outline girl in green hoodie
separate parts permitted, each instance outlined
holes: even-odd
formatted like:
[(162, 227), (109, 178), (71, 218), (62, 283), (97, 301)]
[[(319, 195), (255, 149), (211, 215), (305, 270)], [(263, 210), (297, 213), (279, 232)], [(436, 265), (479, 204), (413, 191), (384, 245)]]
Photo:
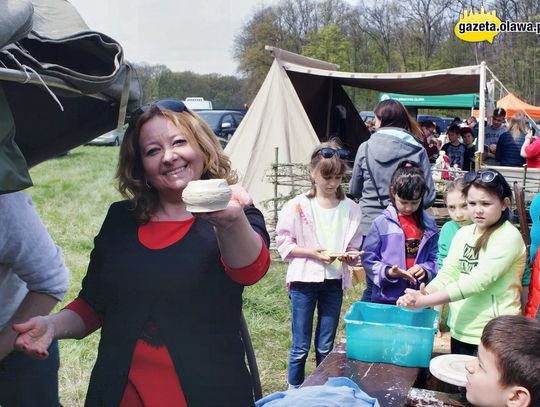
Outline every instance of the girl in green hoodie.
[(451, 353), (477, 354), (477, 349), (483, 329), (490, 320), (500, 315), (518, 315), (521, 310), (521, 279), (523, 274), (526, 252), (525, 245), (518, 230), (508, 221), (509, 209), (512, 193), (510, 186), (499, 172), (491, 169), (485, 169), (478, 172), (468, 172), (464, 178), (468, 209), (473, 224), (459, 228), (451, 243), (447, 258), (435, 279), (427, 286), (418, 290), (407, 289), (405, 294), (397, 300), (397, 305), (412, 309), (418, 309), (448, 303), (450, 307)]

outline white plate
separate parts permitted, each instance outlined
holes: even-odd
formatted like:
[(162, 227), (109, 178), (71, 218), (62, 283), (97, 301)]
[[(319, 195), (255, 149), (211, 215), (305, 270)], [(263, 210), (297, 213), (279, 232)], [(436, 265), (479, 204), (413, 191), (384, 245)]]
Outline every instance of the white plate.
[(362, 254), (361, 253), (360, 251), (356, 251), (352, 250), (354, 251), (341, 252), (333, 253), (329, 253), (328, 256), (331, 257), (340, 257), (348, 255), (349, 256), (354, 257), (352, 258), (358, 257)]
[(477, 358), (473, 356), (460, 354), (447, 354), (445, 355), (441, 355), (434, 358), (430, 361), (429, 370), (433, 375), (442, 381), (458, 386), (464, 387), (467, 384), (465, 364), (468, 362)]

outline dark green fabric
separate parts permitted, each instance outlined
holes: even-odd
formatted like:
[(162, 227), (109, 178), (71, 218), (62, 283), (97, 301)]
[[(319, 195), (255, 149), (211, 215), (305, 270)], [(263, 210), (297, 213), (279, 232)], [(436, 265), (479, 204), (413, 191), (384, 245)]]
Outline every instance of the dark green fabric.
[[(127, 105), (127, 116), (139, 107), (142, 90), (135, 71), (124, 60), (122, 47), (118, 42), (104, 34), (90, 30), (73, 5), (64, 0), (0, 0), (0, 82), (11, 113), (16, 135), (8, 136), (12, 130), (11, 121), (4, 118), (0, 135), (1, 156), (0, 193), (17, 179), (15, 190), (31, 185), (20, 158), (20, 152), (26, 161), (26, 167), (30, 168), (46, 160), (53, 158), (87, 142), (117, 127), (119, 118), (125, 119), (126, 101), (122, 99), (127, 72), (131, 72)], [(24, 70), (31, 76), (30, 82), (25, 81)], [(55, 102), (56, 97), (64, 109)], [(13, 146), (11, 140), (15, 140), (17, 147)], [(29, 73), (29, 69), (33, 69), (36, 73)], [(23, 70), (21, 64), (27, 66)]]
[(32, 182), (28, 170), (27, 164), (24, 157), (14, 140), (16, 130), (12, 114), (6, 99), (2, 86), (0, 84), (0, 194), (18, 191), (32, 186)]

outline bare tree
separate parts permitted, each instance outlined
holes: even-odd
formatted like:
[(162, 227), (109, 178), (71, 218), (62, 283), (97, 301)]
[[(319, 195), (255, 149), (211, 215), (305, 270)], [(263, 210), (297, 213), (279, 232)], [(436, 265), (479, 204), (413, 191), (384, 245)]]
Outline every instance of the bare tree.
[(159, 82), (162, 75), (167, 72), (171, 70), (164, 65), (150, 65), (147, 63), (142, 63), (140, 64), (133, 64), (136, 70), (143, 94), (143, 98), (144, 102), (148, 102), (159, 98)]
[(429, 69), (432, 65), (431, 59), (434, 55), (436, 50), (447, 37), (448, 33), (445, 28), (445, 23), (449, 16), (448, 14), (450, 5), (452, 4), (452, 0), (405, 0), (401, 3), (402, 13), (407, 22), (407, 26), (414, 34), (415, 42), (420, 54), (420, 59), (418, 62), (418, 70), (422, 70)]
[(358, 72), (363, 72), (376, 69), (373, 63), (375, 48), (373, 41), (366, 33), (362, 26), (363, 22), (361, 8), (351, 9), (345, 18), (345, 22), (342, 29), (346, 37), (348, 38), (351, 45), (350, 65), (352, 70)]
[(320, 29), (329, 25), (335, 25), (343, 29), (347, 24), (352, 12), (352, 8), (349, 4), (342, 0), (325, 0), (317, 3), (317, 11), (318, 15), (317, 20)]
[(363, 3), (360, 7), (365, 11), (361, 16), (361, 25), (362, 29), (372, 40), (376, 45), (380, 52), (386, 64), (386, 69), (392, 72), (392, 52), (393, 46), (396, 42), (396, 29), (399, 19), (397, 11), (397, 4), (392, 0), (384, 0), (374, 3), (371, 7)]
[(265, 77), (272, 62), (272, 57), (265, 49), (265, 45), (269, 45), (282, 46), (283, 37), (281, 32), (277, 28), (277, 22), (278, 18), (273, 7), (269, 7), (258, 9), (242, 30), (240, 34), (235, 37), (234, 46), (234, 55), (235, 59), (238, 63), (238, 71), (242, 73), (247, 79), (245, 86), (245, 93), (250, 97), (254, 97)]
[(309, 32), (318, 30), (316, 3), (312, 0), (284, 0), (276, 7), (276, 13), (278, 17), (278, 26), (280, 30), (293, 40), (294, 46), (293, 52), (301, 53), (304, 41)]
[[(491, 62), (499, 78), (505, 83), (507, 88), (512, 89), (520, 96), (531, 103), (536, 103), (540, 79), (536, 69), (540, 56), (540, 40), (537, 34), (529, 33), (506, 32), (497, 35), (495, 44), (496, 56)], [(496, 11), (497, 15), (502, 21), (515, 22), (537, 22), (540, 18), (540, 4), (539, 0), (506, 1), (496, 0), (492, 6)]]
[(272, 61), (271, 57), (264, 49), (264, 45), (274, 45), (302, 55), (307, 43), (323, 38), (321, 31), (332, 24), (338, 27), (345, 39), (350, 44), (349, 65), (351, 70), (365, 72), (425, 70), (475, 64), (485, 61), (509, 89), (515, 89), (519, 95), (533, 103), (540, 97), (540, 70), (535, 69), (540, 62), (540, 36), (530, 33), (499, 33), (492, 44), (487, 42), (467, 43), (454, 36), (454, 28), (464, 10), (477, 9), (483, 4), (486, 10), (495, 10), (500, 20), (517, 21), (540, 21), (540, 0), (362, 0), (353, 8), (343, 0), (282, 0), (275, 6), (259, 8), (235, 40), (235, 56), (239, 64), (239, 71), (247, 75), (250, 95), (254, 95), (265, 76)]

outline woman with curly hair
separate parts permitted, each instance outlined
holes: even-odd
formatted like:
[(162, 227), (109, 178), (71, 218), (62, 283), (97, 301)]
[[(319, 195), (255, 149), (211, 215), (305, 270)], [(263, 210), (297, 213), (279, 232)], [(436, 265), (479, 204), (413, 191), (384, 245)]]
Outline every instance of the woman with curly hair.
[(243, 288), (261, 279), (269, 267), (268, 236), (261, 212), (251, 205), (251, 198), (240, 186), (232, 185), (232, 198), (225, 209), (212, 212), (192, 214), (181, 197), (190, 180), (224, 179), (233, 185), (237, 180), (217, 139), (205, 123), (179, 100), (163, 99), (141, 107), (133, 116), (121, 146), (117, 174), (120, 191), (126, 200), (112, 204), (95, 242), (88, 269), (77, 298), (57, 314), (33, 318), (14, 327), (20, 334), (16, 342), (18, 348), (40, 358), (46, 358), (48, 344), (55, 338), (82, 338), (101, 327), (101, 336), (96, 363), (91, 376), (86, 402), (86, 406), (153, 406), (157, 405), (194, 406), (254, 405), (250, 377), (245, 362), (245, 351), (240, 335)]

